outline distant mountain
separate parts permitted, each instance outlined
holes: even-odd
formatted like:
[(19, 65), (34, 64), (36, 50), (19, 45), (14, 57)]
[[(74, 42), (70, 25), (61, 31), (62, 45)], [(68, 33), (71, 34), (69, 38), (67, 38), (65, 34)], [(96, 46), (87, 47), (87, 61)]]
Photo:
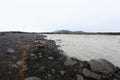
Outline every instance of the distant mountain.
[(66, 34), (73, 34), (84, 33), (83, 31), (76, 31), (64, 30), (56, 30), (58, 31), (54, 31), (53, 33), (57, 33)]
[(58, 30), (53, 32), (57, 33), (71, 33), (73, 31), (65, 30)]

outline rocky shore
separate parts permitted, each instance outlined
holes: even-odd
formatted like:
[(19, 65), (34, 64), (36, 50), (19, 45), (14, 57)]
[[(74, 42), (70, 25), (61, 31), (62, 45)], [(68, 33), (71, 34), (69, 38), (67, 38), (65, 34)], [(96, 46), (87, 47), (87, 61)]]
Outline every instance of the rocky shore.
[(120, 80), (120, 68), (115, 66), (110, 62), (106, 60), (102, 59), (96, 59), (89, 61), (81, 61), (76, 59), (72, 57), (65, 56), (62, 51), (58, 49), (59, 45), (56, 45), (55, 41), (51, 40), (48, 40), (43, 37), (46, 37), (38, 34), (18, 33), (3, 33), (5, 34), (0, 34), (0, 80)]

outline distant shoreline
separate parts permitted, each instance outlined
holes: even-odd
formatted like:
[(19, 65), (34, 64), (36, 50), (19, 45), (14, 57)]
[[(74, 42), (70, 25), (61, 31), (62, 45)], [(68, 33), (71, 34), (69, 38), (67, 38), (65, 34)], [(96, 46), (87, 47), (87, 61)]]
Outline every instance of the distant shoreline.
[(3, 35), (7, 33), (22, 33), (29, 34), (27, 33), (31, 34), (29, 33), (36, 34), (70, 34), (73, 35), (71, 34), (75, 35), (73, 34), (80, 35), (120, 35), (120, 32), (83, 32), (79, 33), (73, 32), (66, 33), (52, 32), (27, 32), (13, 31), (10, 31), (6, 32), (0, 32), (0, 35)]

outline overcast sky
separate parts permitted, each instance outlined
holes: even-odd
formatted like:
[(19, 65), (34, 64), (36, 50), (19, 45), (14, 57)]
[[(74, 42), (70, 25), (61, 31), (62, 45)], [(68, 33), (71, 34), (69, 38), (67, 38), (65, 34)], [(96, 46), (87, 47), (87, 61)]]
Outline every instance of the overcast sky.
[(102, 32), (100, 31), (106, 32), (104, 31), (111, 32), (120, 32), (120, 0), (0, 0), (0, 31), (29, 31), (36, 32), (51, 31), (63, 29), (76, 30), (93, 32)]

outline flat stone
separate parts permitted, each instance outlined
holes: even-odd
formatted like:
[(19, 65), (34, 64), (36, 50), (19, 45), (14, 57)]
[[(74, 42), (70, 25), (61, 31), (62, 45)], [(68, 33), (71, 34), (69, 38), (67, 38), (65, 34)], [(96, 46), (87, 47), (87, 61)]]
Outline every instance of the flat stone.
[(114, 72), (115, 68), (115, 66), (111, 63), (104, 59), (95, 59), (90, 61), (89, 60), (90, 67), (92, 71), (100, 73), (105, 73), (106, 74), (112, 72)]
[(91, 70), (89, 70), (85, 68), (82, 70), (82, 72), (84, 75), (85, 76), (89, 78), (92, 78), (97, 80), (101, 80), (101, 75), (95, 73), (90, 71)]
[(38, 77), (27, 77), (29, 78), (25, 78), (24, 80), (42, 80)]
[(17, 63), (17, 65), (21, 65), (25, 64), (25, 61), (17, 61), (16, 65)]
[(67, 59), (64, 63), (65, 66), (71, 66), (77, 64), (77, 61), (70, 58), (67, 58)]

